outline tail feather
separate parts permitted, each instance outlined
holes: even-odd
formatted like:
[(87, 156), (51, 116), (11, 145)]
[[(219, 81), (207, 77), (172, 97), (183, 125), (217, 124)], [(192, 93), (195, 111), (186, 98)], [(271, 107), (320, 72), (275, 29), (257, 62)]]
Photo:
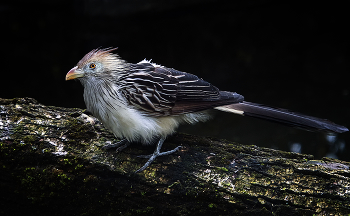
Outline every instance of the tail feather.
[(332, 132), (341, 133), (348, 131), (348, 128), (334, 123), (328, 120), (297, 113), (282, 109), (277, 108), (273, 108), (258, 104), (244, 101), (243, 102), (222, 106), (214, 108), (223, 111), (230, 112), (241, 115), (254, 117), (281, 123), (291, 126), (302, 128), (307, 130)]

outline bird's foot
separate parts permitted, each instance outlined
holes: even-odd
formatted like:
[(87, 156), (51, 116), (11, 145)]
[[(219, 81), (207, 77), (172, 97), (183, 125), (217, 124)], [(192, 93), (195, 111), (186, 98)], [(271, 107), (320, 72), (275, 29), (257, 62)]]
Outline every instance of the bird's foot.
[(173, 153), (179, 150), (182, 146), (179, 146), (172, 150), (164, 152), (160, 152), (160, 150), (165, 139), (163, 138), (161, 138), (158, 143), (157, 146), (157, 147), (153, 154), (149, 155), (141, 155), (137, 157), (144, 158), (149, 158), (149, 160), (139, 169), (134, 173), (140, 172), (144, 170), (159, 156), (168, 155)]
[[(175, 149), (164, 152), (159, 153), (158, 152), (157, 157), (159, 156), (168, 155), (173, 153), (177, 151), (181, 148), (183, 147), (181, 146), (176, 147)], [(136, 157), (143, 158), (151, 158), (154, 154), (155, 153), (148, 155), (140, 155)]]
[(116, 143), (107, 144), (102, 147), (104, 149), (108, 150), (114, 148), (116, 148), (116, 151), (121, 151), (130, 145), (130, 142), (125, 139), (122, 140)]

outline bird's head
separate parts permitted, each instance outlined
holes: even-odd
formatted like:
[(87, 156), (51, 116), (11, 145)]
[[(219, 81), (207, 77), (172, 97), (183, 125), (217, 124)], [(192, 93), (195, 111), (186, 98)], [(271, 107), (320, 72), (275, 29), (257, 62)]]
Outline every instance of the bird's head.
[(78, 78), (100, 77), (115, 76), (121, 71), (125, 68), (125, 61), (119, 58), (118, 55), (111, 53), (118, 48), (109, 48), (107, 49), (95, 49), (86, 54), (78, 63), (78, 64), (69, 71), (66, 75), (66, 80), (70, 80)]

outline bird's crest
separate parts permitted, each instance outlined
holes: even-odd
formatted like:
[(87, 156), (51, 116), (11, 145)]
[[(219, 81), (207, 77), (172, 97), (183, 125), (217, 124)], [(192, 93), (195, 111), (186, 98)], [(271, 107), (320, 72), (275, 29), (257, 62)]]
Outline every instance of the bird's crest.
[(78, 63), (78, 67), (81, 67), (88, 62), (94, 61), (98, 61), (103, 62), (106, 64), (107, 64), (114, 60), (119, 60), (118, 55), (116, 54), (114, 54), (111, 52), (119, 48), (105, 48), (103, 49), (95, 49), (86, 54)]

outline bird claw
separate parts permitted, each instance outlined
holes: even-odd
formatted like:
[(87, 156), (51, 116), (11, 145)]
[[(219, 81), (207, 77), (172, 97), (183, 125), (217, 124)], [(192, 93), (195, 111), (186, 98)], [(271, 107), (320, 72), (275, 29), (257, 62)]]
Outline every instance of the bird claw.
[(129, 142), (125, 139), (122, 140), (116, 143), (107, 144), (102, 147), (102, 149), (104, 149), (108, 150), (114, 148), (116, 148), (117, 153), (119, 151), (121, 151), (130, 145), (130, 142)]
[[(181, 148), (183, 147), (181, 146), (176, 147), (175, 149), (164, 152), (162, 152), (158, 154), (157, 153), (157, 157), (159, 156), (168, 155), (173, 153), (177, 151)], [(143, 158), (151, 158), (154, 154), (155, 153), (148, 155), (140, 155), (136, 157)]]
[(141, 168), (134, 172), (137, 173), (143, 171), (159, 156), (168, 155), (173, 153), (179, 150), (183, 146), (179, 146), (172, 150), (164, 152), (160, 152), (160, 150), (165, 139), (161, 138), (158, 143), (157, 146), (157, 147), (153, 154), (149, 155), (141, 155), (137, 157), (144, 158), (149, 158), (149, 159)]
[[(134, 173), (137, 173), (143, 171), (159, 156), (162, 156), (171, 154), (179, 150), (183, 146), (179, 146), (172, 150), (167, 151), (163, 152), (160, 152), (160, 150), (163, 144), (165, 139), (163, 138), (161, 138), (158, 143), (156, 148), (153, 154), (147, 155), (141, 155), (136, 157), (143, 158), (148, 158), (148, 161), (139, 169)], [(120, 151), (124, 149), (130, 145), (130, 142), (125, 139), (122, 140), (116, 143), (107, 144), (102, 147), (102, 148), (107, 150), (116, 148), (116, 151)]]

